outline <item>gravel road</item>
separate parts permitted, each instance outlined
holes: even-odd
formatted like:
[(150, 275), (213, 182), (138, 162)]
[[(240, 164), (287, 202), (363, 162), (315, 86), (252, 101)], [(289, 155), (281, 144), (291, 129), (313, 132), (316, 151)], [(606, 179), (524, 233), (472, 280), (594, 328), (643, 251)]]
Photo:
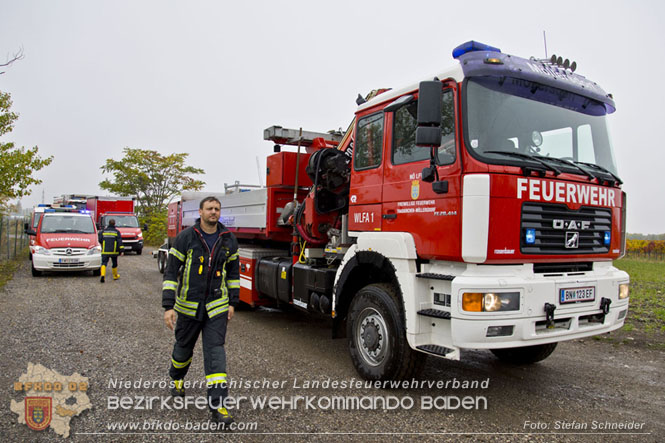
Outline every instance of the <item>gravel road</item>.
[[(69, 438), (75, 441), (212, 441), (223, 438), (241, 441), (337, 440), (341, 438), (367, 441), (396, 440), (539, 441), (665, 441), (664, 352), (589, 339), (563, 343), (548, 360), (528, 367), (513, 367), (500, 364), (489, 351), (466, 351), (459, 362), (430, 358), (416, 385), (385, 390), (367, 386), (359, 380), (347, 353), (345, 340), (332, 340), (328, 324), (297, 312), (268, 309), (240, 309), (230, 325), (227, 342), (228, 373), (237, 385), (230, 390), (241, 406), (233, 411), (241, 430), (223, 434), (206, 431), (207, 411), (192, 406), (176, 411), (172, 403), (162, 404), (160, 398), (168, 394), (158, 383), (166, 383), (173, 338), (162, 322), (161, 276), (148, 248), (142, 256), (120, 256), (120, 280), (100, 284), (97, 278), (83, 274), (54, 274), (33, 278), (27, 260), (1, 292), (0, 324), (5, 325), (0, 354), (0, 387), (6, 395), (0, 402), (0, 428), (3, 441), (62, 440), (53, 430), (35, 431), (18, 422), (18, 416), (10, 410), (10, 400), (22, 401), (26, 394), (13, 388), (30, 363), (40, 364), (65, 376), (77, 373), (89, 378), (88, 396), (93, 407), (72, 418)], [(199, 343), (187, 379), (199, 382), (204, 374)], [(115, 408), (114, 397), (125, 397), (140, 409)], [(205, 396), (205, 387), (189, 388), (188, 396)], [(273, 396), (273, 408), (251, 404)], [(144, 399), (157, 397), (148, 410)], [(296, 398), (297, 403), (282, 402)], [(133, 386), (140, 382), (151, 386)]]

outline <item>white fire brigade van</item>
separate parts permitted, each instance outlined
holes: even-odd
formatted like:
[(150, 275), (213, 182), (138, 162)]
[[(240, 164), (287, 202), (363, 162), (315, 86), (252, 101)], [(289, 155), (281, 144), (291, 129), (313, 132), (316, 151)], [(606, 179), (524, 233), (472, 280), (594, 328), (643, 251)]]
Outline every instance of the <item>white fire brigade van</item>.
[(32, 263), (32, 276), (39, 276), (45, 271), (90, 271), (95, 275), (99, 275), (101, 266), (101, 248), (99, 244), (96, 227), (88, 211), (58, 211), (54, 209), (45, 209), (35, 229), (31, 226), (26, 232), (31, 236), (30, 245), (30, 256)]

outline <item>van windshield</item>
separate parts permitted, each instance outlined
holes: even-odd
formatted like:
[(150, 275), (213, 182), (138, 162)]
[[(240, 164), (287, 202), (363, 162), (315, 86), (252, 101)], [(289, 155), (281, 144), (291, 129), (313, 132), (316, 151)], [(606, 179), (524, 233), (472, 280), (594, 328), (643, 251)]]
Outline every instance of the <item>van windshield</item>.
[(44, 215), (41, 226), (41, 233), (73, 233), (94, 234), (95, 230), (93, 222), (91, 217), (75, 215), (59, 214), (52, 215)]

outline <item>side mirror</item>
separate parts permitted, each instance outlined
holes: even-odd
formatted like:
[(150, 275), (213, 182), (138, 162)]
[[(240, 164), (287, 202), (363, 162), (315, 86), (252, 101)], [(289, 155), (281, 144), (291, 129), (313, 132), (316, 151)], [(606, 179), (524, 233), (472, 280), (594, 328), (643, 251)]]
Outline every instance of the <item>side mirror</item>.
[(436, 171), (435, 166), (431, 166), (423, 168), (421, 180), (424, 182), (433, 183), (436, 177)]
[(24, 222), (24, 231), (26, 234), (29, 228), (29, 224), (28, 222)]
[(441, 133), (440, 129), (441, 123), (442, 91), (442, 84), (438, 81), (425, 81), (420, 83), (419, 88), (418, 106), (416, 138), (416, 145), (423, 146), (440, 146), (441, 140)]
[(98, 222), (96, 224), (97, 230), (101, 230), (102, 229), (101, 224), (102, 223)]
[(37, 235), (36, 231), (35, 231), (31, 229), (26, 229), (26, 234), (28, 235), (35, 236)]

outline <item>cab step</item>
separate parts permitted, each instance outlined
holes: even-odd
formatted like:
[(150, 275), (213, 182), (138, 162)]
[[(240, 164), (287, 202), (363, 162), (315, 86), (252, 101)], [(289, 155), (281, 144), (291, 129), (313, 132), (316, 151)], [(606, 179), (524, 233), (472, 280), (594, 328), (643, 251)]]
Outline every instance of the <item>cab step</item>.
[(441, 346), (435, 345), (420, 345), (422, 346), (417, 346), (416, 349), (432, 354), (438, 355), (441, 356), (445, 356), (450, 353), (454, 352), (454, 350), (452, 349)]
[(435, 309), (425, 309), (417, 312), (418, 315), (420, 315), (437, 318), (446, 319), (451, 319), (451, 313), (447, 311), (443, 311)]
[(432, 273), (421, 273), (416, 275), (417, 278), (422, 278), (440, 280), (451, 281), (456, 277), (452, 275), (451, 275)]

